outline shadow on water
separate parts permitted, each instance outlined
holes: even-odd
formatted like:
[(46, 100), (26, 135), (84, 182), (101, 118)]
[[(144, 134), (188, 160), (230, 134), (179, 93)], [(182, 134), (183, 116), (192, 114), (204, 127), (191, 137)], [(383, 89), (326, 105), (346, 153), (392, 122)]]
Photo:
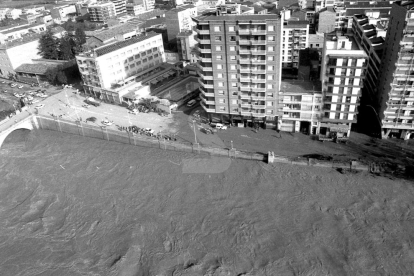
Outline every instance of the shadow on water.
[(25, 149), (27, 145), (28, 142), (34, 134), (34, 132), (30, 130), (24, 129), (17, 129), (9, 134), (4, 141), (0, 148), (0, 150), (21, 149)]

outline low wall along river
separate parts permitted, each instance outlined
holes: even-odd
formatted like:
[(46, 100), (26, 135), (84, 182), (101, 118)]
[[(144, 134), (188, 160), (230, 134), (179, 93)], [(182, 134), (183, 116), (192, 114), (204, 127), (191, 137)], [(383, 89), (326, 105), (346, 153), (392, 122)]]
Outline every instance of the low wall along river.
[(173, 141), (160, 140), (156, 138), (143, 135), (135, 134), (131, 132), (113, 130), (103, 127), (91, 122), (87, 123), (70, 121), (63, 119), (59, 119), (42, 115), (36, 115), (39, 127), (45, 130), (51, 130), (71, 134), (117, 142), (137, 146), (157, 148), (165, 150), (189, 152), (201, 154), (251, 160), (262, 161), (272, 163), (283, 163), (295, 165), (313, 166), (342, 169), (348, 169), (368, 171), (370, 166), (353, 161), (349, 163), (343, 163), (324, 161), (308, 158), (291, 158), (275, 155), (271, 152), (267, 153), (254, 153), (241, 151), (234, 149), (228, 149), (202, 146), (196, 144)]

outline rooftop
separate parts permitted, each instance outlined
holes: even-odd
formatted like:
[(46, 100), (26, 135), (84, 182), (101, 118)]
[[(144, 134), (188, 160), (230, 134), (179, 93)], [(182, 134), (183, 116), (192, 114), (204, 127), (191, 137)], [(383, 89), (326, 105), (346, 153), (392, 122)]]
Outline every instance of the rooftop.
[(187, 10), (188, 9), (195, 8), (195, 6), (193, 5), (188, 4), (190, 5), (183, 5), (176, 8), (174, 8), (166, 12), (167, 13), (176, 13)]
[(278, 20), (281, 18), (277, 15), (273, 14), (268, 14), (264, 15), (233, 15), (213, 16), (200, 16), (195, 18), (195, 20), (200, 21), (260, 21), (262, 22), (266, 20)]
[(138, 28), (132, 24), (125, 23), (125, 24), (115, 26), (108, 29), (96, 31), (91, 35), (103, 42), (109, 40), (113, 38), (120, 34), (121, 35), (135, 31)]
[(0, 44), (0, 49), (7, 49), (15, 47), (31, 42), (38, 40), (39, 40), (42, 35), (43, 34), (34, 33), (30, 33), (32, 34), (27, 34), (21, 38), (9, 42), (3, 43), (5, 44)]
[(133, 18), (143, 21), (148, 20), (154, 17), (162, 16), (166, 13), (164, 12), (166, 11), (158, 9), (154, 9), (154, 10), (138, 15)]
[(29, 29), (33, 28), (37, 26), (44, 25), (45, 27), (45, 24), (43, 23), (39, 23), (37, 24), (27, 25), (18, 27), (3, 31), (0, 32), (4, 34), (12, 33), (17, 31), (26, 30), (24, 29)]
[(150, 32), (145, 35), (129, 39), (130, 40), (121, 41), (111, 44), (107, 45), (94, 49), (94, 51), (97, 55), (98, 56), (102, 56), (109, 53), (128, 46), (139, 42), (144, 41), (149, 38), (157, 36), (158, 34), (154, 32)]
[(312, 81), (298, 80), (290, 80), (288, 81), (281, 81), (281, 86), (280, 91), (282, 91), (285, 93), (291, 93), (308, 94), (321, 93), (322, 89), (322, 86), (320, 81), (310, 82)]
[(287, 20), (289, 21), (285, 21), (284, 26), (284, 28), (306, 28), (307, 25), (309, 25), (309, 21), (301, 21)]
[(41, 74), (39, 75), (45, 74), (48, 69), (57, 67), (59, 65), (41, 63), (33, 64), (24, 63), (15, 69), (16, 72), (30, 73), (35, 74)]

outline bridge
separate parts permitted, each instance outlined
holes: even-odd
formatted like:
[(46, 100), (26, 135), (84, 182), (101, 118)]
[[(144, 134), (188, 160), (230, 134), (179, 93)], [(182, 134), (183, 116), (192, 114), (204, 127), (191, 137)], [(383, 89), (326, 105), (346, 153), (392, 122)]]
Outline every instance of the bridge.
[(24, 111), (14, 116), (10, 119), (0, 124), (0, 149), (2, 145), (7, 136), (15, 130), (20, 129), (24, 129), (33, 130), (34, 128), (38, 129), (39, 128), (36, 116), (35, 116), (31, 113), (27, 111)]

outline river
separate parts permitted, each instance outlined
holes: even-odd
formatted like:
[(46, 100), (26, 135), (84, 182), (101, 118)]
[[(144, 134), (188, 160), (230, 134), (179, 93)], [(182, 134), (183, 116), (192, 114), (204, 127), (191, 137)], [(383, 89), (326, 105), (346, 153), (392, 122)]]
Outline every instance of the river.
[(15, 131), (6, 140), (0, 151), (0, 274), (14, 276), (31, 275), (125, 275), (322, 275), (408, 275), (414, 271), (414, 243), (413, 184), (405, 180), (394, 180), (362, 173), (341, 174), (331, 169), (306, 167), (216, 158), (133, 146), (42, 130), (38, 131)]

